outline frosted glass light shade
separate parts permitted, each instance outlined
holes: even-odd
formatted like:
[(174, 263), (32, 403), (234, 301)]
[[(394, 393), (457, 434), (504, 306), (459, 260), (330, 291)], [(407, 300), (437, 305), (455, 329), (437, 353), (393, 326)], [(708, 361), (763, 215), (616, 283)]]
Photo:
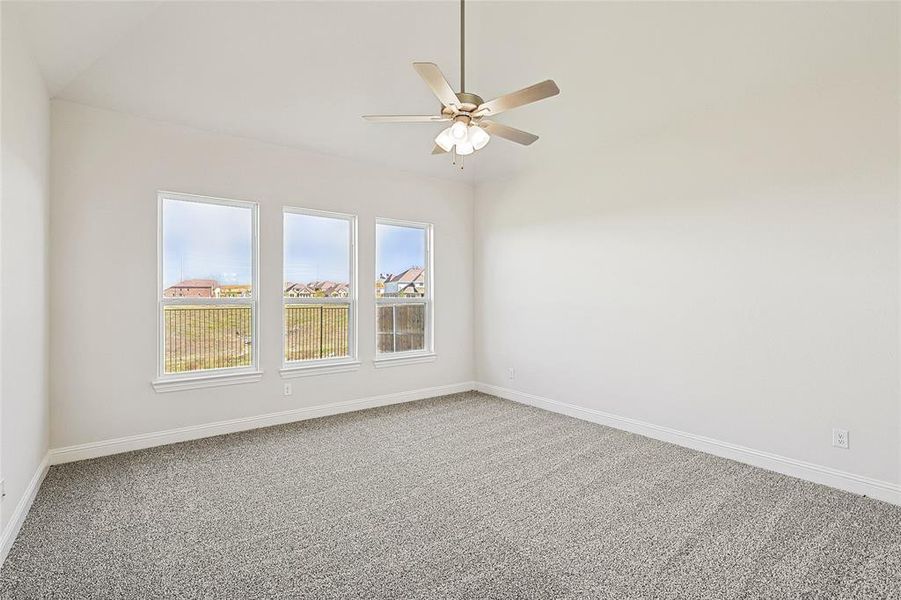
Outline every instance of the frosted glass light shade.
[(450, 152), (455, 146), (457, 154), (463, 156), (471, 154), (475, 151), (481, 149), (490, 141), (490, 137), (488, 133), (480, 127), (473, 125), (468, 126), (463, 123), (458, 121), (440, 132), (434, 141), (444, 152)]
[(440, 132), (435, 139), (435, 143), (440, 147), (446, 152), (450, 152), (455, 142), (451, 135), (451, 128), (449, 127)]
[(460, 121), (456, 121), (451, 127), (451, 135), (455, 140), (460, 141), (467, 139), (467, 130), (468, 128), (466, 124)]
[(469, 133), (469, 139), (475, 150), (481, 150), (490, 140), (490, 136), (480, 127), (471, 125)]
[(475, 151), (472, 143), (468, 141), (457, 142), (456, 147), (456, 153), (463, 156), (471, 154)]

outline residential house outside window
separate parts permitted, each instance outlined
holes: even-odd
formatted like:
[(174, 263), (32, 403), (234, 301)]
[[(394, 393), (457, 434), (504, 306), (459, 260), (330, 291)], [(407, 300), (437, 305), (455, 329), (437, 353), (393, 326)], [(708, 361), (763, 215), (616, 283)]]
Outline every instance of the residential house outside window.
[(344, 214), (287, 207), (284, 211), (283, 279), (284, 349), (284, 372), (292, 369), (356, 363), (355, 323), (356, 315), (356, 217)]
[(432, 226), (428, 224), (379, 219), (376, 225), (376, 341), (377, 359), (398, 358), (432, 354), (433, 349), (432, 318), (433, 275), (432, 270)]
[(158, 194), (159, 208), (159, 284), (160, 346), (157, 384), (186, 378), (225, 376), (256, 371), (258, 362), (257, 325), (257, 210), (257, 203), (164, 192)]

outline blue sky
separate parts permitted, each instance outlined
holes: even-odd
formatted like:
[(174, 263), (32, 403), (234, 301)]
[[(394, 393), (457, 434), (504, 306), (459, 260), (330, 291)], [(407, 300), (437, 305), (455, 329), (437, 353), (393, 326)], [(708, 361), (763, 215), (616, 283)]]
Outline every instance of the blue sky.
[(350, 224), (347, 220), (290, 213), (286, 213), (284, 224), (284, 280), (296, 283), (327, 280), (342, 283), (349, 283), (349, 248)]
[(382, 224), (377, 224), (376, 228), (377, 240), (376, 275), (383, 274), (396, 274), (410, 267), (420, 267), (424, 266), (426, 236), (423, 229)]
[(213, 279), (222, 284), (249, 284), (251, 280), (252, 248), (252, 213), (250, 209), (213, 204), (172, 200), (164, 200), (163, 213), (163, 270), (164, 288), (186, 279)]
[[(186, 279), (213, 279), (222, 284), (249, 284), (251, 276), (252, 248), (252, 216), (251, 209), (165, 199), (163, 210), (163, 235), (164, 253), (163, 268), (164, 288)], [(308, 282), (316, 280), (349, 282), (349, 223), (341, 219), (286, 213), (284, 225), (284, 280), (294, 282)], [(425, 233), (422, 229), (377, 224), (377, 246), (376, 273), (397, 273), (412, 266), (423, 266), (425, 251)]]
[[(339, 219), (287, 213), (285, 217), (285, 252), (284, 256), (285, 272), (284, 277), (285, 281), (306, 283), (317, 280), (327, 280), (345, 283), (349, 281), (348, 256), (349, 222)], [(425, 232), (419, 229), (378, 224), (376, 228), (377, 240), (377, 252), (376, 273), (397, 273), (413, 266), (422, 266), (425, 253)]]

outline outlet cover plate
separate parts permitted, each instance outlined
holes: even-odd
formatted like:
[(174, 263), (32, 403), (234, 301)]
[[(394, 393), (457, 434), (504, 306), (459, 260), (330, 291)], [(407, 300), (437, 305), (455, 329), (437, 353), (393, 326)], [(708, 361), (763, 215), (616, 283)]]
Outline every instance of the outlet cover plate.
[(832, 443), (833, 447), (844, 449), (849, 449), (849, 434), (848, 430), (835, 428), (832, 431)]

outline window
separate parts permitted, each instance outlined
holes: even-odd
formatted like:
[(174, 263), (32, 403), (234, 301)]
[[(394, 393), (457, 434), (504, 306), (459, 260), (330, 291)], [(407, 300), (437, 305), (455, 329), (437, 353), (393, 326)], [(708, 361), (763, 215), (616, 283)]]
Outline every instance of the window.
[(376, 225), (376, 279), (375, 284), (376, 306), (376, 363), (389, 364), (409, 358), (417, 362), (432, 356), (432, 296), (433, 292), (432, 259), (432, 225), (380, 219)]
[(357, 365), (355, 336), (356, 302), (356, 218), (350, 215), (300, 209), (288, 207), (284, 211), (283, 278), (284, 362), (283, 375), (302, 375), (353, 368)]
[(225, 383), (239, 383), (258, 379), (257, 250), (257, 207), (255, 203), (162, 192), (159, 196), (159, 349), (158, 379), (153, 383), (158, 392)]

